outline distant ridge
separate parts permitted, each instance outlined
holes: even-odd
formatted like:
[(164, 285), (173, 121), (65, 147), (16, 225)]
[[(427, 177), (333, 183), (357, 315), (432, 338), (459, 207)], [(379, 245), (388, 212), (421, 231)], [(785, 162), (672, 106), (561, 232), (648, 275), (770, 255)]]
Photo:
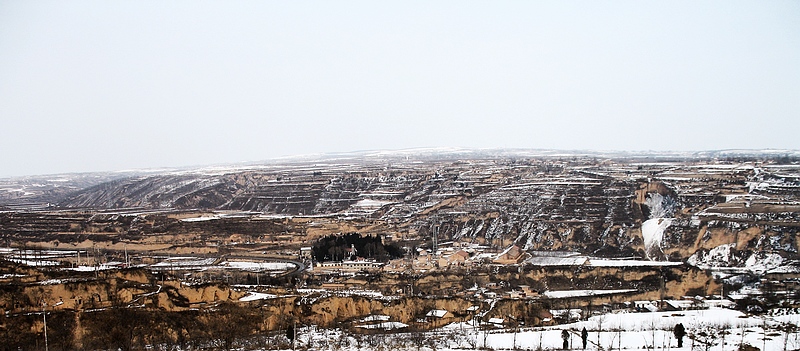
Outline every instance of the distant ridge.
[(708, 159), (738, 157), (759, 157), (770, 158), (787, 157), (800, 159), (800, 150), (784, 149), (728, 149), (697, 151), (668, 151), (646, 150), (631, 151), (619, 150), (572, 150), (550, 149), (497, 148), (428, 147), (424, 148), (362, 150), (345, 152), (316, 153), (284, 156), (254, 161), (187, 166), (128, 169), (102, 172), (82, 172), (35, 175), (0, 178), (0, 186), (9, 181), (32, 180), (44, 180), (56, 178), (66, 181), (77, 176), (84, 179), (97, 178), (106, 180), (133, 176), (214, 171), (235, 171), (264, 168), (276, 165), (322, 161), (345, 160), (355, 161), (359, 160), (366, 161), (393, 159), (417, 158), (426, 160), (435, 159), (469, 158), (536, 157), (602, 157), (614, 159), (645, 158), (667, 158)]
[(659, 157), (692, 158), (739, 157), (777, 157), (784, 156), (800, 158), (800, 150), (782, 149), (729, 149), (694, 151), (666, 151), (644, 150), (633, 151), (617, 150), (572, 150), (550, 149), (502, 148), (469, 148), (447, 147), (432, 147), (427, 148), (392, 149), (388, 150), (365, 150), (346, 152), (334, 152), (286, 156), (263, 160), (241, 163), (246, 165), (272, 164), (286, 162), (303, 162), (339, 159), (373, 159), (410, 157), (431, 158), (451, 158), (455, 156), (468, 157), (556, 157), (587, 156), (615, 158), (636, 158)]
[[(142, 180), (161, 176), (160, 182), (169, 189), (176, 187), (173, 200), (159, 199), (160, 206), (170, 205), (179, 198), (186, 199), (185, 192), (193, 192), (195, 197), (200, 197), (203, 191), (209, 191), (210, 187), (218, 187), (211, 192), (226, 199), (243, 189), (230, 188), (235, 182), (225, 175), (247, 172), (275, 172), (282, 168), (293, 169), (324, 166), (396, 164), (419, 162), (519, 159), (560, 159), (581, 157), (586, 158), (608, 159), (629, 162), (678, 162), (684, 160), (709, 160), (748, 161), (769, 160), (784, 164), (800, 161), (800, 151), (779, 149), (731, 149), (700, 151), (613, 151), (502, 148), (477, 149), (451, 147), (432, 147), (390, 150), (368, 150), (299, 155), (274, 158), (260, 161), (184, 167), (124, 170), (109, 172), (76, 173), (0, 178), (0, 204), (12, 209), (41, 209), (60, 202), (81, 191), (104, 184), (109, 189), (116, 184), (126, 189), (148, 188)], [(114, 197), (110, 194), (103, 192), (108, 201)], [(166, 194), (152, 194), (156, 198), (161, 198)], [(86, 199), (78, 203), (97, 203)]]

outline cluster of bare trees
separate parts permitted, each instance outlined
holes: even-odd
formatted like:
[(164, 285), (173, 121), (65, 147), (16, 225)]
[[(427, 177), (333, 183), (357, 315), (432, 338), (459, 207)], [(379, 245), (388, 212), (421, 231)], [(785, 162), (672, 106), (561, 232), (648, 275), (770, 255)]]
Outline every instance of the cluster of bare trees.
[[(486, 341), (489, 333), (513, 333), (513, 349), (545, 349), (542, 337), (546, 332), (518, 334), (521, 330), (519, 325), (510, 325), (507, 329), (455, 328), (435, 331), (405, 330), (401, 332), (367, 331), (357, 328), (352, 329), (318, 330), (312, 326), (296, 325), (287, 317), (280, 330), (266, 331), (262, 322), (265, 318), (260, 309), (223, 302), (215, 307), (200, 311), (169, 312), (129, 308), (114, 308), (84, 312), (50, 311), (47, 317), (50, 350), (110, 350), (131, 351), (146, 350), (163, 351), (209, 349), (214, 350), (293, 349), (304, 350), (312, 349), (339, 350), (353, 348), (383, 351), (394, 349), (436, 350), (444, 347), (453, 348), (491, 349), (492, 345)], [(675, 346), (707, 351), (737, 348), (741, 350), (770, 349), (796, 350), (800, 345), (800, 338), (796, 324), (764, 319), (762, 325), (719, 323), (676, 324), (668, 326), (653, 320), (642, 325), (637, 334), (650, 350), (667, 350)], [(561, 330), (561, 346), (565, 349), (582, 349), (619, 350), (629, 347), (622, 339), (625, 332), (622, 327), (612, 327), (605, 317), (593, 318), (594, 325), (578, 329)], [(41, 330), (41, 314), (0, 316), (0, 351), (45, 350)], [(758, 340), (762, 345), (747, 345), (748, 341)], [(552, 346), (556, 340), (547, 340), (547, 344)], [(628, 334), (625, 338), (628, 342), (632, 336)]]
[[(260, 310), (229, 303), (223, 303), (205, 310), (173, 312), (132, 308), (112, 308), (79, 312), (71, 311), (47, 311), (47, 330), (50, 350), (58, 351), (77, 350), (114, 350), (129, 351), (151, 349), (168, 350), (209, 349), (228, 350), (236, 348), (275, 348), (287, 345), (287, 339), (282, 333), (265, 330), (261, 322), (265, 319)], [(32, 350), (45, 350), (41, 313), (15, 316), (0, 316), (0, 351)]]

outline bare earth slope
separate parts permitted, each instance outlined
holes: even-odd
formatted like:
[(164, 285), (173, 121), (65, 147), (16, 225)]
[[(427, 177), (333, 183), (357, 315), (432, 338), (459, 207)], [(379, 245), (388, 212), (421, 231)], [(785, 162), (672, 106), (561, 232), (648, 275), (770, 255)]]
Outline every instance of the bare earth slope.
[[(567, 250), (608, 257), (634, 256), (656, 260), (682, 260), (733, 242), (737, 251), (776, 251), (789, 258), (796, 256), (800, 203), (800, 170), (795, 153), (773, 154), (738, 151), (679, 155), (558, 154), (554, 152), (453, 150), (446, 152), (434, 151), (337, 155), (317, 160), (293, 160), (275, 164), (169, 172), (112, 179), (98, 184), (84, 180), (85, 188), (67, 194), (49, 193), (60, 209), (180, 211), (188, 210), (237, 212), (247, 216), (327, 216), (327, 224), (302, 225), (286, 231), (306, 234), (356, 231), (428, 240), (436, 230), (439, 241), (466, 240), (504, 249), (516, 245), (524, 251)], [(642, 225), (649, 220), (658, 221), (656, 226)]]

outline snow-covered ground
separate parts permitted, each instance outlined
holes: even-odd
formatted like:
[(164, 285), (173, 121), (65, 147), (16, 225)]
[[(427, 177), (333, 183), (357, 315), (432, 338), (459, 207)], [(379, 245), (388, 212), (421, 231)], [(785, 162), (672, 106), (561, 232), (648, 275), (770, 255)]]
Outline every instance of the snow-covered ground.
[[(298, 343), (316, 350), (339, 350), (343, 351), (368, 350), (409, 350), (442, 351), (472, 349), (509, 350), (561, 350), (563, 345), (562, 332), (567, 330), (569, 349), (582, 350), (581, 330), (585, 327), (588, 333), (586, 350), (667, 350), (686, 351), (693, 350), (736, 351), (741, 344), (748, 344), (763, 350), (795, 350), (800, 348), (800, 334), (783, 332), (780, 328), (788, 323), (800, 324), (800, 314), (787, 314), (774, 317), (753, 317), (734, 310), (713, 308), (708, 310), (673, 312), (635, 313), (614, 313), (591, 317), (587, 320), (570, 324), (539, 328), (520, 328), (516, 333), (511, 329), (496, 329), (482, 330), (474, 326), (471, 322), (451, 324), (431, 332), (369, 335), (347, 335), (338, 330), (303, 329), (298, 332)], [(679, 323), (685, 327), (686, 335), (683, 339), (683, 347), (679, 347), (672, 329)]]

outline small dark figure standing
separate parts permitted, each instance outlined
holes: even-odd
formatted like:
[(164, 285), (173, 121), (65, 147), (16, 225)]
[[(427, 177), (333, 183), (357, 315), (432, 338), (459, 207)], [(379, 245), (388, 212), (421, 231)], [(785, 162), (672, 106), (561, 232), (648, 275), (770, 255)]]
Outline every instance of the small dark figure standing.
[(584, 350), (585, 350), (587, 346), (588, 334), (588, 333), (585, 327), (584, 327), (581, 332), (582, 345)]
[(566, 349), (565, 350), (569, 348), (569, 333), (567, 330), (563, 330), (561, 334), (562, 339), (563, 341), (563, 345), (562, 349)]
[(681, 324), (683, 323), (678, 323), (674, 328), (673, 332), (678, 342), (678, 348), (683, 347), (683, 338), (686, 334), (685, 327)]
[(286, 336), (290, 343), (292, 343), (292, 345), (294, 345), (295, 331), (294, 325), (289, 325), (286, 331)]

